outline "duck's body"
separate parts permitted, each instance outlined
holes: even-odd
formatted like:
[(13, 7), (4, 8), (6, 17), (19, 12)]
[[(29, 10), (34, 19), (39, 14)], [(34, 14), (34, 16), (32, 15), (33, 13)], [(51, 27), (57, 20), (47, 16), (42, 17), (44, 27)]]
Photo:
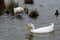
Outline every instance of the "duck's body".
[(59, 13), (57, 9), (55, 15), (57, 18), (59, 14)]
[(31, 25), (32, 27), (32, 29), (30, 31), (33, 33), (46, 33), (53, 32), (54, 24), (53, 22), (50, 26), (43, 27), (35, 29), (33, 24), (31, 24), (29, 26)]
[(15, 17), (16, 16), (22, 16), (20, 15), (24, 14), (24, 8), (20, 7), (18, 7), (14, 8)]
[(14, 8), (14, 13), (20, 12), (25, 10), (21, 7), (16, 7), (18, 8)]

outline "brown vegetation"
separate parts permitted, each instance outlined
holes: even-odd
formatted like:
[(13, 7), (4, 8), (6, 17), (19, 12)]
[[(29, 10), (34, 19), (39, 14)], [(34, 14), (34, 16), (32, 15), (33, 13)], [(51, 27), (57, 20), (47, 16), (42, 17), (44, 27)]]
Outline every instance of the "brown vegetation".
[(24, 0), (24, 3), (27, 4), (33, 4), (33, 0)]
[(0, 0), (0, 15), (2, 15), (4, 10), (5, 6), (4, 0)]
[(11, 15), (14, 15), (14, 11), (13, 13), (14, 9), (13, 11), (14, 8), (19, 6), (18, 3), (14, 2), (16, 1), (11, 0), (11, 2), (9, 2), (9, 3), (6, 7), (5, 11), (8, 13), (11, 13)]
[(39, 15), (37, 11), (38, 10), (32, 10), (29, 15), (30, 18), (37, 18)]

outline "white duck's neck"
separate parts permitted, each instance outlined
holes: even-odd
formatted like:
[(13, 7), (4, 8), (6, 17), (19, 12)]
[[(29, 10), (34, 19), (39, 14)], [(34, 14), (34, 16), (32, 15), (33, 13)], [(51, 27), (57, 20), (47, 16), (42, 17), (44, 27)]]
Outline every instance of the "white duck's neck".
[(35, 29), (35, 27), (32, 27), (32, 29)]
[(35, 27), (32, 23), (31, 25), (32, 29), (35, 29)]

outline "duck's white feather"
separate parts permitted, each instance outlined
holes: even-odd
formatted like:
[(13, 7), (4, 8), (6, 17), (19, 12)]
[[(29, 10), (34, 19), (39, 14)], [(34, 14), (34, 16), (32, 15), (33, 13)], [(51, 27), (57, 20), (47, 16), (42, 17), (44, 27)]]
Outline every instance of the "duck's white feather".
[(24, 10), (24, 8), (20, 7), (16, 7), (18, 8), (14, 8), (14, 13), (20, 12)]
[(54, 27), (54, 23), (53, 23), (49, 26), (43, 27), (35, 29), (34, 29), (29, 30), (33, 33), (45, 33), (52, 32)]

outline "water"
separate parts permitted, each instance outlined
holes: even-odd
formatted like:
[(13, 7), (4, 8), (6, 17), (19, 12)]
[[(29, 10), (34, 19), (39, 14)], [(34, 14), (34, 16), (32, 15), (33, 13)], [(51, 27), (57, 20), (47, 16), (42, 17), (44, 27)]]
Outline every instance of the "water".
[[(46, 2), (46, 6), (42, 7), (39, 5), (43, 3), (42, 2), (41, 0), (34, 0), (34, 4), (32, 5), (24, 5), (23, 2), (25, 1), (21, 0), (16, 0), (18, 1), (14, 0), (17, 2), (19, 1), (19, 5), (23, 7), (28, 7), (30, 11), (31, 10), (34, 10), (36, 7), (37, 11), (38, 9), (39, 15), (37, 19), (33, 19), (29, 18), (29, 16), (25, 14), (22, 16), (22, 19), (18, 19), (14, 17), (12, 17), (9, 15), (3, 14), (5, 15), (0, 16), (0, 40), (60, 40), (60, 14), (57, 21), (56, 18), (54, 15), (56, 9), (58, 9), (60, 12), (60, 0), (55, 1), (57, 0), (46, 0), (45, 4)], [(34, 24), (36, 28), (44, 26), (47, 26), (51, 24), (49, 23), (51, 23), (54, 22), (55, 23), (54, 30), (56, 32), (45, 34), (30, 34), (28, 30), (25, 30), (25, 26), (29, 23), (33, 23)], [(7, 1), (6, 0), (6, 2), (7, 2)], [(27, 36), (27, 34), (28, 34), (28, 35)]]

